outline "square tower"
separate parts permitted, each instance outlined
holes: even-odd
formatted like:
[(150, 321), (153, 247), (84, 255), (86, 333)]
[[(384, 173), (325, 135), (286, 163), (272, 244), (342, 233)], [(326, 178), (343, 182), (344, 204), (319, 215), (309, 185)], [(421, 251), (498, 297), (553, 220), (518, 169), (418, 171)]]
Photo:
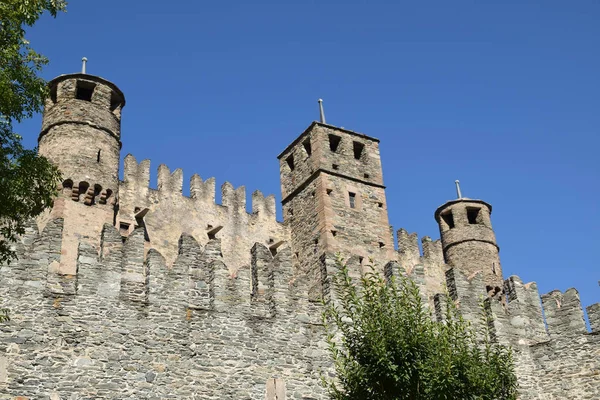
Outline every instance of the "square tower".
[[(319, 257), (324, 253), (341, 253), (346, 259), (355, 255), (363, 266), (372, 258), (375, 265), (381, 266), (395, 257), (392, 233), (389, 225), (379, 149), (379, 140), (360, 133), (318, 122), (314, 122), (279, 155), (284, 222), (290, 227), (293, 250), (300, 270), (311, 275), (319, 272)], [(352, 271), (355, 275), (361, 271)]]

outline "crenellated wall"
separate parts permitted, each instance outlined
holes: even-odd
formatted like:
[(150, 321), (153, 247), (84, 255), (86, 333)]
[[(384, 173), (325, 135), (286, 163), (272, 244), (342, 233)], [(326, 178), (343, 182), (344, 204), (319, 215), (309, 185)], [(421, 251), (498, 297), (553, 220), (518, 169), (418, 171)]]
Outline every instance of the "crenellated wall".
[[(93, 398), (304, 399), (327, 399), (318, 379), (331, 368), (320, 317), (320, 302), (311, 301), (310, 277), (294, 274), (292, 249), (283, 244), (275, 255), (266, 245), (256, 241), (248, 251), (248, 263), (234, 270), (225, 263), (222, 241), (218, 236), (201, 243), (185, 232), (177, 239), (175, 258), (171, 264), (156, 248), (148, 248), (145, 226), (138, 226), (125, 239), (111, 223), (104, 224), (98, 239), (99, 247), (84, 239), (78, 244), (76, 274), (66, 276), (55, 269), (60, 259), (65, 221), (61, 218), (50, 219), (40, 233), (35, 223), (29, 224), (24, 235), (15, 247), (20, 257), (16, 263), (0, 267), (0, 306), (10, 308), (12, 320), (0, 328), (0, 393), (13, 397), (65, 399)], [(600, 302), (587, 308), (592, 332), (587, 331), (577, 290), (554, 291), (540, 297), (535, 283), (524, 284), (516, 275), (504, 281), (504, 295), (488, 296), (484, 274), (476, 272), (468, 276), (441, 263), (439, 243), (423, 237), (424, 253), (420, 255), (415, 235), (399, 230), (399, 261), (389, 261), (383, 269), (386, 276), (407, 275), (419, 285), (424, 303), (430, 307), (433, 317), (444, 321), (444, 301), (453, 301), (476, 330), (481, 329), (485, 312), (492, 332), (491, 340), (513, 346), (522, 400), (573, 399), (600, 399)], [(331, 275), (337, 272), (334, 254), (323, 254), (318, 261), (320, 274), (319, 298), (337, 301), (331, 287)], [(352, 270), (360, 271), (360, 261), (356, 255), (347, 260)], [(444, 273), (445, 286), (432, 278)], [(432, 282), (443, 290), (434, 295)], [(438, 272), (428, 278), (427, 266)]]
[(1, 267), (0, 294), (2, 306), (10, 308), (12, 320), (0, 328), (0, 398), (9, 397), (80, 399), (85, 398), (129, 398), (264, 399), (267, 392), (285, 393), (291, 398), (326, 399), (319, 382), (319, 371), (329, 365), (320, 318), (319, 304), (308, 302), (306, 283), (300, 279), (292, 280), (291, 250), (282, 246), (274, 257), (269, 248), (256, 242), (248, 253), (250, 262), (233, 273), (224, 262), (220, 238), (213, 238), (203, 245), (184, 233), (177, 242), (177, 256), (169, 268), (163, 256), (155, 249), (147, 250), (143, 226), (135, 229), (123, 243), (119, 233), (110, 223), (103, 226), (100, 251), (83, 241), (78, 250), (77, 275), (64, 282), (50, 267), (57, 260), (62, 236), (63, 219), (49, 221), (41, 235), (33, 225), (18, 244), (19, 262)]
[(157, 189), (150, 188), (150, 161), (145, 160), (138, 163), (132, 155), (127, 155), (124, 162), (124, 181), (119, 184), (119, 207), (115, 225), (120, 228), (121, 235), (127, 236), (138, 226), (145, 226), (146, 249), (154, 248), (165, 257), (167, 265), (172, 265), (178, 255), (178, 241), (182, 234), (191, 235), (200, 245), (205, 245), (212, 238), (220, 238), (223, 251), (224, 262), (233, 272), (250, 264), (250, 250), (256, 241), (263, 244), (275, 253), (280, 246), (291, 241), (288, 228), (276, 220), (275, 196), (264, 196), (259, 190), (252, 193), (252, 213), (246, 212), (246, 192), (243, 186), (235, 188), (227, 181), (221, 186), (222, 204), (215, 204), (215, 179), (211, 178), (204, 181), (197, 175), (193, 175), (190, 181), (190, 198), (182, 194), (183, 174), (180, 168), (172, 172), (164, 165), (158, 166), (158, 182)]

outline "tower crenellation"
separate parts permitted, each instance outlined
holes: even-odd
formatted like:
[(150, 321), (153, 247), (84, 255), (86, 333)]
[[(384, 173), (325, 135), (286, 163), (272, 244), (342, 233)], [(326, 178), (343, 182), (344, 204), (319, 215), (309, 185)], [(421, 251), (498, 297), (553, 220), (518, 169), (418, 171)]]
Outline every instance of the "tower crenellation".
[(432, 317), (444, 322), (447, 302), (456, 303), (459, 313), (476, 328), (490, 327), (490, 340), (513, 347), (521, 400), (600, 398), (600, 303), (586, 307), (592, 332), (587, 331), (584, 311), (577, 290), (555, 291), (540, 296), (535, 282), (524, 283), (518, 276), (503, 277), (489, 203), (463, 197), (457, 182), (457, 199), (445, 203), (434, 212), (440, 231), (439, 241), (398, 229), (396, 251), (389, 222), (378, 139), (326, 123), (321, 100), (321, 122), (314, 122), (278, 155), (281, 181), (283, 222), (276, 220), (276, 197), (254, 189), (248, 211), (246, 187), (224, 182), (221, 186), (221, 205), (215, 201), (216, 179), (191, 175), (189, 197), (183, 194), (183, 170), (158, 165), (156, 188), (150, 187), (151, 163), (128, 154), (124, 159), (123, 181), (119, 180), (123, 94), (113, 83), (96, 76), (80, 73), (60, 76), (51, 81), (39, 141), (39, 152), (59, 167), (64, 177), (54, 208), (29, 225), (15, 247), (20, 259), (10, 265), (0, 265), (0, 305), (15, 311), (14, 319), (0, 328), (0, 393), (33, 398), (128, 398), (321, 399), (329, 398), (319, 383), (322, 375), (332, 372), (322, 323), (322, 301), (338, 301), (331, 286), (338, 256), (344, 260), (356, 282), (370, 265), (389, 279), (402, 275), (415, 282)]

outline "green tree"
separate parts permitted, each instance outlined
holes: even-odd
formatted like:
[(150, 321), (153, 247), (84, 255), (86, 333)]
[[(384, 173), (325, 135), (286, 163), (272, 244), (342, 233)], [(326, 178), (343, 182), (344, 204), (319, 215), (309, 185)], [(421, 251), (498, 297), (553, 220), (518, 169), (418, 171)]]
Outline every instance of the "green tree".
[(59, 171), (46, 159), (37, 155), (37, 149), (28, 150), (22, 146), (21, 137), (13, 131), (13, 125), (41, 111), (48, 92), (47, 84), (38, 74), (48, 62), (47, 58), (35, 52), (25, 38), (25, 27), (32, 26), (44, 12), (48, 12), (55, 17), (59, 11), (65, 11), (66, 3), (61, 0), (1, 0), (0, 5), (0, 263), (8, 262), (17, 256), (10, 246), (16, 241), (17, 236), (24, 233), (24, 225), (27, 220), (38, 215), (45, 209), (52, 206), (60, 176)]
[(448, 301), (446, 307), (447, 320), (443, 323), (435, 321), (422, 302), (418, 288), (413, 281), (404, 277), (393, 277), (388, 283), (381, 275), (373, 273), (366, 274), (357, 287), (348, 274), (348, 268), (338, 259), (338, 271), (333, 280), (333, 286), (337, 299), (325, 305), (324, 319), (329, 347), (332, 354), (336, 378), (322, 378), (332, 399), (386, 400), (391, 399), (430, 400), (461, 399), (486, 400), (512, 400), (517, 398), (517, 385), (511, 349), (491, 342), (488, 332), (483, 332), (483, 340), (478, 342), (470, 326), (460, 315), (452, 301)]

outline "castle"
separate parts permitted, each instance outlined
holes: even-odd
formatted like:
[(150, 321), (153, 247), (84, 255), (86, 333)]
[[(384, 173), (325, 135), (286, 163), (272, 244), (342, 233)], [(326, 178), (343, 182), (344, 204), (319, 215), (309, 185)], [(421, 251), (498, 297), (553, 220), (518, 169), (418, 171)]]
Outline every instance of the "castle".
[(334, 273), (333, 255), (341, 252), (356, 277), (370, 261), (387, 274), (405, 274), (414, 279), (430, 309), (440, 311), (445, 287), (465, 318), (479, 324), (480, 300), (484, 299), (495, 341), (514, 346), (521, 399), (600, 399), (600, 303), (586, 308), (592, 332), (588, 332), (577, 290), (553, 291), (540, 297), (535, 283), (523, 283), (516, 275), (504, 280), (491, 219), (492, 206), (484, 201), (459, 197), (440, 206), (435, 212), (442, 240), (423, 238), (421, 255), (417, 235), (399, 229), (397, 251), (389, 224), (378, 139), (320, 122), (314, 122), (279, 155), (284, 222), (277, 222), (275, 198), (257, 191), (252, 194), (252, 213), (247, 213), (245, 188), (222, 184), (222, 204), (215, 204), (215, 180), (192, 176), (189, 197), (182, 195), (182, 171), (158, 166), (158, 189), (150, 188), (150, 162), (126, 155), (122, 182), (119, 178), (121, 113), (126, 101), (118, 86), (100, 77), (80, 73), (59, 76), (50, 82), (51, 95), (46, 101), (38, 151), (58, 166), (64, 177), (54, 207), (31, 224), (15, 246), (19, 260), (0, 266), (0, 306), (11, 309), (12, 320), (0, 326), (0, 399), (304, 399), (327, 399), (319, 378), (331, 368), (321, 320), (320, 299), (329, 295), (330, 276)]

